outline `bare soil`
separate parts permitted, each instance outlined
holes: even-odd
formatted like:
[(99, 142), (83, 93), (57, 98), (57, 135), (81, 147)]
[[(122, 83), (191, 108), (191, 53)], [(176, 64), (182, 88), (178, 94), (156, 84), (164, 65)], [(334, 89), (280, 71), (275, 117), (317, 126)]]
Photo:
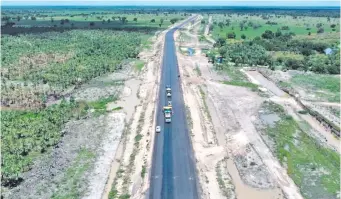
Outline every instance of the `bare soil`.
[[(209, 64), (207, 58), (202, 55), (198, 47), (199, 45), (197, 31), (198, 27), (196, 25), (191, 32), (194, 32), (194, 37), (190, 37), (191, 41), (181, 42), (182, 45), (189, 46), (196, 49), (194, 56), (187, 56), (177, 52), (178, 59), (180, 70), (185, 102), (190, 114), (192, 140), (196, 159), (202, 193), (202, 198), (267, 198), (302, 198), (297, 187), (287, 174), (286, 171), (272, 154), (268, 147), (264, 142), (254, 126), (254, 121), (258, 119), (256, 116), (261, 104), (265, 99), (261, 97), (256, 93), (246, 88), (226, 85), (219, 82), (222, 80), (227, 80), (228, 77), (219, 75), (213, 70), (213, 66)], [(179, 33), (177, 32), (174, 37), (177, 39)], [(180, 45), (180, 41), (175, 44)], [(221, 178), (224, 174), (225, 178)]]

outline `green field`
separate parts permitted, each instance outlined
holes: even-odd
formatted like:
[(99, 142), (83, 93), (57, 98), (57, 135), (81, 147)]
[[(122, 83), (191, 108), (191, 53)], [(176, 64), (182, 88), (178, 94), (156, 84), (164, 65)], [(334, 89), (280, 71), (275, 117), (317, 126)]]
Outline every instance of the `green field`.
[(295, 184), (299, 187), (302, 194), (306, 199), (327, 198), (335, 198), (340, 189), (340, 157), (338, 153), (327, 148), (319, 143), (300, 128), (296, 121), (285, 113), (283, 107), (273, 103), (265, 103), (264, 106), (268, 113), (272, 114), (274, 113), (280, 116), (281, 120), (276, 122), (273, 127), (268, 126), (266, 130), (267, 134), (275, 143), (275, 153), (277, 157), (283, 165), (286, 165), (289, 176), (294, 180)]
[[(266, 20), (259, 16), (238, 15), (234, 14), (230, 17), (219, 14), (213, 14), (212, 18), (215, 23), (212, 33), (213, 38), (226, 37), (227, 33), (231, 32), (235, 32), (236, 36), (236, 39), (241, 39), (241, 35), (244, 34), (247, 39), (252, 39), (258, 36), (261, 36), (266, 30), (270, 30), (275, 32), (280, 29), (284, 26), (288, 26), (290, 30), (281, 30), (283, 33), (288, 32), (292, 32), (298, 35), (307, 35), (310, 31), (312, 35), (317, 34), (318, 27), (317, 29), (316, 24), (321, 23), (325, 33), (326, 32), (339, 32), (340, 26), (339, 19), (331, 18), (329, 22), (327, 21), (327, 17), (299, 17), (296, 19), (290, 16), (282, 16), (279, 18), (275, 17), (275, 15), (270, 15)], [(247, 21), (244, 26), (248, 29), (241, 30), (240, 25), (243, 21)], [(225, 24), (222, 28), (218, 26), (219, 22), (223, 22)], [(273, 25), (266, 24), (268, 21), (278, 23)], [(330, 25), (335, 24), (335, 30), (333, 31)], [(230, 20), (230, 24), (228, 27), (226, 24), (226, 20)], [(258, 28), (254, 28), (257, 24)], [(307, 30), (308, 27), (311, 30)]]
[[(91, 22), (93, 23), (90, 27), (99, 27), (103, 28), (118, 27), (124, 28), (125, 27), (140, 27), (161, 28), (165, 28), (172, 24), (172, 19), (182, 20), (187, 17), (183, 13), (173, 14), (164, 13), (148, 14), (144, 14), (132, 13), (128, 14), (117, 12), (111, 11), (113, 12), (83, 12), (75, 10), (69, 13), (65, 13), (60, 11), (51, 11), (51, 13), (41, 14), (31, 13), (33, 14), (28, 14), (18, 13), (15, 15), (11, 13), (4, 12), (5, 16), (3, 17), (10, 17), (9, 21), (14, 22), (16, 26), (30, 27), (35, 26), (67, 27), (74, 28), (85, 27), (89, 27)], [(6, 24), (6, 20), (2, 20), (2, 24)]]
[(328, 101), (333, 102), (340, 102), (340, 77), (339, 75), (335, 76), (328, 75), (308, 74), (306, 75), (294, 75), (291, 79), (291, 80), (294, 84), (318, 95), (323, 98), (326, 98)]

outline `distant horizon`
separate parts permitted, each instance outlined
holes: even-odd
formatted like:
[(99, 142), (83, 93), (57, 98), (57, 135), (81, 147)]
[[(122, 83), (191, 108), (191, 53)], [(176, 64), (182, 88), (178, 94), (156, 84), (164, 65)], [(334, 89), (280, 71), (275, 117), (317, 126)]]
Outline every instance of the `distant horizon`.
[[(183, 1), (179, 0), (170, 1), (166, 1), (148, 0), (150, 1), (137, 0), (128, 2), (124, 1), (110, 1), (106, 0), (98, 1), (85, 1), (77, 0), (73, 1), (65, 0), (53, 1), (45, 0), (37, 0), (33, 1), (27, 0), (6, 0), (1, 3), (1, 7), (8, 6), (190, 6), (194, 7), (209, 6), (220, 6), (224, 7), (226, 6), (237, 7), (235, 6), (244, 7), (307, 7), (340, 7), (340, 1), (315, 1), (317, 0), (310, 1), (306, 0), (296, 1), (292, 0), (284, 1), (245, 1), (241, 0), (227, 1), (220, 0), (212, 1), (203, 1), (187, 0)], [(309, 6), (306, 5), (309, 4)]]

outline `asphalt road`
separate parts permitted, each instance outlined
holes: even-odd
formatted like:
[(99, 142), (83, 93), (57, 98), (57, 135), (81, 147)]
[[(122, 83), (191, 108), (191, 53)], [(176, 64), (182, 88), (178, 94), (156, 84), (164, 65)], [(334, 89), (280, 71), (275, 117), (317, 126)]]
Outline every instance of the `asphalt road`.
[[(149, 193), (149, 199), (198, 199), (198, 193), (197, 178), (195, 166), (195, 160), (189, 135), (187, 125), (186, 114), (180, 81), (178, 77), (179, 72), (173, 35), (176, 30), (193, 19), (193, 17), (176, 27), (170, 30), (166, 33), (162, 66), (161, 78), (159, 94), (159, 102), (157, 110), (157, 125), (161, 126), (161, 134), (156, 134), (153, 155), (153, 161), (151, 175), (151, 181)], [(172, 101), (173, 110), (172, 123), (165, 123), (162, 108), (167, 105), (169, 100)], [(172, 98), (166, 96), (166, 85), (170, 85), (172, 90)]]

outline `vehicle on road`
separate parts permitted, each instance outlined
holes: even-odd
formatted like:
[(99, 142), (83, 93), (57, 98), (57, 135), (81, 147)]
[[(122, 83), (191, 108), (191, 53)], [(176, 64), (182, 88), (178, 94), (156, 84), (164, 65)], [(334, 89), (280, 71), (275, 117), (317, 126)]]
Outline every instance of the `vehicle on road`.
[(168, 101), (168, 106), (172, 106), (172, 102), (170, 101)]
[(170, 123), (171, 121), (172, 111), (172, 107), (170, 106), (165, 106), (163, 109), (165, 120), (166, 123)]
[(170, 85), (167, 85), (166, 88), (166, 93), (167, 97), (171, 97), (171, 89)]
[(161, 127), (160, 126), (156, 126), (156, 133), (160, 133), (161, 131)]

